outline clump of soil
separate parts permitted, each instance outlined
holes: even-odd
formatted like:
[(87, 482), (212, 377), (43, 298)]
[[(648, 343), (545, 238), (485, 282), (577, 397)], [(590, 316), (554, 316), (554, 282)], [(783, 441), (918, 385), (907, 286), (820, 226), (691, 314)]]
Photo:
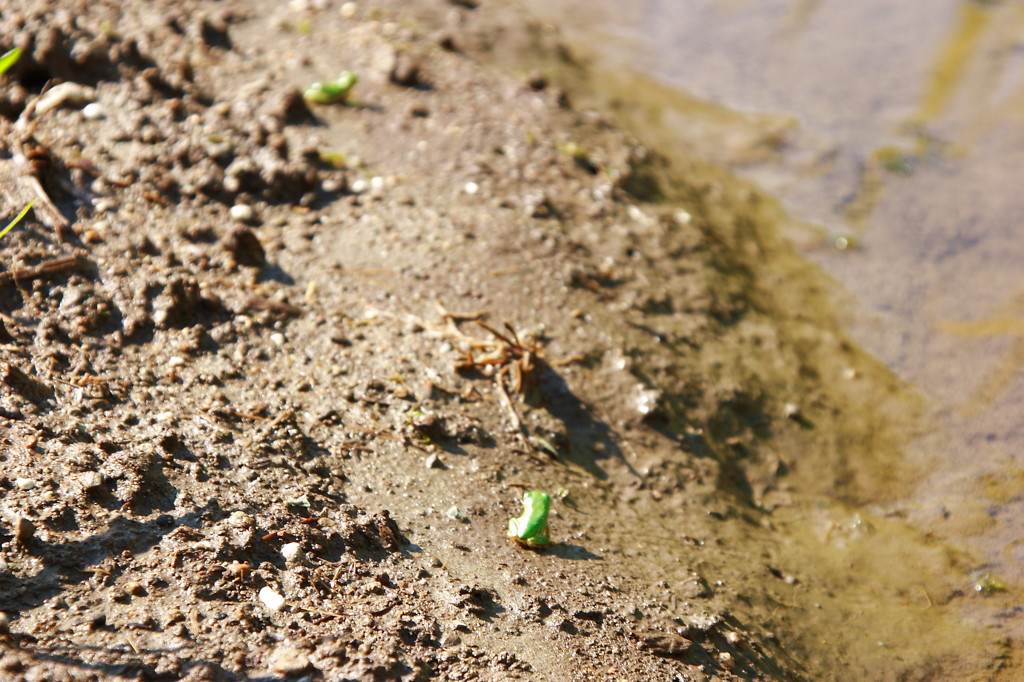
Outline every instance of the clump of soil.
[[(714, 345), (753, 314), (744, 291), (719, 275), (732, 247), (709, 234), (724, 187), (708, 179), (671, 190), (683, 203), (646, 203), (666, 193), (663, 160), (595, 114), (571, 110), (563, 93), (536, 76), (519, 79), (486, 72), (465, 53), (488, 48), (503, 23), (466, 28), (475, 3), (341, 7), (328, 3), (186, 2), (123, 3), (33, 0), (0, 3), (0, 47), (26, 50), (0, 90), (3, 193), (11, 216), (42, 190), (52, 203), (4, 238), (0, 255), (0, 424), (2, 672), (5, 679), (606, 679), (802, 679), (768, 620), (747, 618), (764, 582), (793, 577), (764, 563), (759, 550), (722, 549), (723, 523), (758, 527), (765, 509), (783, 502), (786, 461), (757, 455), (756, 439), (802, 428), (780, 408), (783, 400), (715, 368)], [(551, 491), (553, 547), (529, 552), (504, 538), (524, 490)], [(345, 104), (307, 105), (300, 88), (344, 71), (358, 72), (360, 81)], [(69, 101), (37, 115), (32, 102), (55, 80), (94, 87), (93, 103)]]

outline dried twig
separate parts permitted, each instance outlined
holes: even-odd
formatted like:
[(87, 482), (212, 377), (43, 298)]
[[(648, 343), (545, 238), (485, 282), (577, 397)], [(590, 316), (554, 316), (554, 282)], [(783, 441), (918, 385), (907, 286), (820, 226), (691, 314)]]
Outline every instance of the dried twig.
[(522, 430), (522, 423), (504, 387), (503, 374), (499, 373), (495, 380), (495, 384), (498, 392), (502, 399), (502, 402), (510, 414), (514, 425), (517, 430)]
[(447, 310), (441, 301), (437, 301), (436, 306), (442, 318), (451, 320), (455, 322), (464, 321), (478, 321), (488, 316), (487, 311), (478, 311), (474, 313), (454, 313)]
[(0, 273), (0, 284), (23, 281), (47, 277), (81, 267), (90, 262), (81, 255), (74, 255), (45, 261), (37, 265), (16, 270)]

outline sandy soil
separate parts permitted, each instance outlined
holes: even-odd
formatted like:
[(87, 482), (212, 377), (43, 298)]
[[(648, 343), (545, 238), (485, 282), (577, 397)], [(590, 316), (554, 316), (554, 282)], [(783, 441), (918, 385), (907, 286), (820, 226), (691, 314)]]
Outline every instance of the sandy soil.
[[(783, 607), (822, 598), (750, 537), (772, 532), (766, 514), (787, 501), (785, 448), (831, 409), (810, 367), (814, 352), (770, 326), (742, 258), (757, 256), (742, 210), (758, 199), (694, 168), (675, 168), (593, 112), (578, 112), (539, 75), (513, 77), (480, 67), (480, 60), (543, 37), (515, 12), (442, 2), (374, 4), (222, 2), (31, 2), (0, 2), (1, 46), (26, 50), (0, 90), (5, 216), (37, 198), (35, 212), (0, 242), (0, 424), (2, 677), (13, 680), (476, 679), (802, 679), (806, 664)], [(506, 540), (505, 527), (529, 488), (552, 493), (551, 547), (531, 551)], [(300, 88), (354, 70), (360, 80), (344, 104), (306, 104)], [(775, 379), (754, 384), (749, 368), (765, 357)], [(60, 81), (86, 86), (55, 98), (40, 91)], [(839, 474), (825, 486), (851, 486)]]

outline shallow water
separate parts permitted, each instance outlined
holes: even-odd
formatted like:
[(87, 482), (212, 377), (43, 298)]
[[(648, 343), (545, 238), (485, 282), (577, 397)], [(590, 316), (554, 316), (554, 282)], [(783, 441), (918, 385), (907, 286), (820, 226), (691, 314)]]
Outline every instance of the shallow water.
[[(964, 569), (966, 591), (986, 574), (1007, 582), (1013, 595), (1024, 582), (1024, 327), (1023, 238), (1024, 190), (1024, 3), (944, 0), (896, 3), (879, 0), (606, 0), (525, 2), (532, 11), (557, 23), (574, 51), (597, 71), (636, 70), (670, 86), (655, 95), (620, 87), (618, 99), (635, 97), (657, 112), (658, 124), (676, 132), (676, 146), (732, 166), (781, 199), (803, 225), (787, 234), (806, 256), (824, 267), (851, 296), (837, 296), (837, 312), (853, 337), (923, 396), (932, 408), (927, 430), (907, 446), (904, 457), (925, 475), (899, 499), (876, 507), (877, 512), (909, 519), (918, 528), (967, 549), (972, 557)], [(978, 597), (967, 602), (965, 618), (1012, 635), (1024, 634), (1018, 599), (995, 600)]]

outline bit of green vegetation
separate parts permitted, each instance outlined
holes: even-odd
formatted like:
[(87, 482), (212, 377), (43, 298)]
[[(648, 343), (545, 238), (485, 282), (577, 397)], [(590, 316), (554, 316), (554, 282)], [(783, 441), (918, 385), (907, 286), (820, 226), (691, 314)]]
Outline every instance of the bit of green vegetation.
[(524, 492), (523, 501), (524, 510), (521, 516), (509, 520), (507, 536), (519, 544), (531, 548), (539, 548), (551, 544), (548, 535), (548, 519), (550, 508), (550, 497), (547, 493), (540, 491)]
[(0, 56), (0, 74), (4, 73), (12, 67), (18, 60), (23, 52), (20, 48), (15, 48)]
[(902, 150), (894, 146), (885, 146), (878, 149), (873, 153), (875, 157), (883, 166), (888, 171), (905, 175), (911, 175), (914, 169), (914, 159)]
[(986, 574), (979, 578), (975, 585), (975, 590), (987, 596), (993, 594), (1007, 591), (1008, 587), (1006, 583), (999, 578)]
[(9, 231), (21, 221), (32, 207), (36, 200), (33, 200), (18, 214), (16, 218), (9, 223), (0, 233), (0, 238), (4, 237)]
[(319, 157), (321, 162), (332, 166), (340, 170), (344, 170), (347, 166), (347, 160), (345, 155), (340, 152), (325, 150), (320, 152)]
[(320, 104), (329, 104), (344, 100), (351, 88), (356, 84), (358, 77), (354, 72), (344, 70), (336, 80), (331, 81), (315, 82), (303, 91), (303, 97), (308, 101)]
[[(7, 71), (17, 62), (23, 52), (20, 48), (15, 48), (0, 56), (0, 76)], [(0, 238), (2, 238), (22, 220), (35, 203), (33, 199), (0, 233)]]
[(575, 159), (580, 159), (588, 157), (589, 153), (586, 147), (574, 141), (570, 141), (568, 142), (560, 143), (556, 144), (556, 150), (568, 158)]
[(546, 439), (541, 436), (537, 435), (533, 437), (539, 445), (541, 447), (552, 455), (558, 458), (559, 454), (557, 449)]

